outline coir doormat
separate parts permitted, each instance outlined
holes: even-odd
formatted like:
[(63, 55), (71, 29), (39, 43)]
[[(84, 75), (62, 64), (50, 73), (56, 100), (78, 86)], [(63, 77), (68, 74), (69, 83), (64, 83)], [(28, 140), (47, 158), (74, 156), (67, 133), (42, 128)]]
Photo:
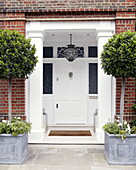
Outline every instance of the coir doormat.
[(66, 131), (58, 130), (51, 130), (49, 134), (49, 136), (92, 136), (91, 132), (89, 130), (85, 131), (86, 130), (78, 131), (72, 131), (64, 130)]

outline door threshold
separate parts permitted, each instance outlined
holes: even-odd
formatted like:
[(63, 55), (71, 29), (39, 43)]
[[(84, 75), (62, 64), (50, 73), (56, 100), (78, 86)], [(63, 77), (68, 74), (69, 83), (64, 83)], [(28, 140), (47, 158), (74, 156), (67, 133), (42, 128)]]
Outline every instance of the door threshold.
[(79, 146), (82, 145), (104, 145), (104, 143), (99, 143), (101, 142), (95, 143), (86, 143), (88, 144), (84, 143), (51, 143), (37, 142), (28, 142), (28, 144), (33, 145), (63, 145), (61, 146), (65, 145), (63, 146), (68, 145), (72, 145), (70, 146), (79, 145)]
[(39, 144), (54, 145), (97, 145), (104, 144), (97, 140), (97, 139), (94, 133), (93, 134), (93, 130), (92, 132), (91, 130), (92, 136), (48, 136), (48, 135), (50, 131), (49, 130), (46, 134), (45, 132), (45, 136), (43, 140), (44, 141), (33, 141), (35, 142), (31, 141), (33, 142), (30, 141), (29, 144)]

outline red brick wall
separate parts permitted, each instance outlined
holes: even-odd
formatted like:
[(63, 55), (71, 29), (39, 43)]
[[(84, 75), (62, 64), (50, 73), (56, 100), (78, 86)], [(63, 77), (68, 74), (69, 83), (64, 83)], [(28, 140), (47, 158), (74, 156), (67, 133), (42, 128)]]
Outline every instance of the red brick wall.
[(3, 29), (4, 27), (4, 21), (0, 21), (0, 29)]
[[(24, 22), (25, 17), (25, 13), (0, 13), (0, 19), (2, 19), (4, 20), (0, 22), (0, 25), (1, 29), (5, 29), (16, 30), (23, 34), (25, 34), (25, 20)], [(15, 21), (17, 20), (14, 20), (14, 18), (18, 18), (20, 20)]]
[[(25, 114), (25, 83), (24, 79), (13, 79), (12, 82), (12, 115), (17, 115), (22, 117), (26, 117), (24, 116)], [(0, 80), (0, 116), (6, 116), (8, 113), (8, 81), (6, 80)]]
[[(51, 18), (66, 18), (99, 18), (99, 20), (103, 20), (103, 18), (111, 18), (109, 17), (115, 18), (116, 26), (116, 34), (127, 30), (135, 31), (135, 21), (134, 17), (136, 17), (136, 13), (134, 11), (136, 10), (135, 5), (135, 0), (122, 0), (111, 0), (107, 2), (107, 0), (101, 1), (103, 0), (96, 0), (93, 2), (90, 0), (73, 1), (71, 0), (65, 2), (62, 0), (60, 4), (59, 1), (42, 1), (38, 1), (22, 0), (18, 1), (14, 0), (10, 0), (6, 2), (0, 2), (0, 11), (5, 13), (0, 13), (0, 29), (6, 29), (17, 30), (24, 34), (25, 32), (25, 20), (42, 18), (42, 19)], [(13, 114), (24, 115), (25, 113), (25, 85), (24, 80), (14, 80), (13, 85), (13, 102), (12, 104)], [(136, 88), (135, 79), (130, 78), (130, 79), (126, 81), (125, 105), (125, 119), (128, 120), (132, 119), (135, 115), (135, 112), (130, 108), (135, 102), (136, 92), (135, 94)], [(7, 114), (7, 86), (7, 82), (3, 81), (0, 81), (0, 115)], [(121, 87), (121, 79), (117, 79), (117, 82), (116, 113), (119, 114), (119, 106)], [(17, 13), (13, 12), (16, 11)]]
[(0, 11), (5, 12), (40, 12), (67, 11), (134, 11), (135, 9), (135, 0), (92, 0), (51, 0), (43, 0), (45, 1), (39, 0), (10, 0), (6, 1), (0, 2)]
[[(136, 118), (136, 111), (132, 109), (132, 105), (135, 104), (136, 100), (136, 80), (133, 78), (128, 78), (130, 79), (126, 80), (125, 89), (125, 94), (124, 117), (125, 120), (129, 121), (135, 118)], [(136, 13), (128, 12), (117, 12), (116, 15), (118, 17), (124, 17), (124, 19), (117, 19), (116, 22), (116, 33), (118, 33), (123, 32), (128, 30), (135, 31), (135, 19), (125, 19), (125, 17), (135, 17), (136, 15)], [(116, 86), (117, 86), (116, 91), (116, 114), (119, 115), (120, 109), (120, 103), (121, 85), (121, 79), (117, 79)]]
[[(15, 115), (21, 116), (24, 120), (25, 116), (25, 80), (23, 79), (13, 79), (12, 86), (12, 114)], [(0, 29), (6, 29), (15, 30), (19, 31), (19, 32), (24, 34), (25, 32), (25, 21), (20, 20), (18, 21), (10, 20), (10, 19), (18, 17), (19, 19), (24, 18), (25, 14), (21, 13), (16, 14), (14, 13), (0, 13), (0, 18), (3, 19), (3, 21), (0, 22)], [(8, 81), (4, 80), (0, 80), (0, 116), (6, 116), (8, 113)], [(9, 21), (4, 21), (5, 18), (6, 19), (9, 18)]]
[[(134, 19), (132, 18), (136, 17), (136, 12), (116, 12), (116, 17), (119, 18), (120, 17), (125, 18), (123, 19), (117, 19), (116, 22), (116, 33), (118, 33), (123, 32), (128, 30), (135, 31), (135, 25), (136, 19)], [(125, 19), (127, 17), (127, 18), (131, 17), (132, 19)]]
[(5, 80), (0, 80), (0, 115), (4, 115), (8, 113), (8, 82)]
[[(128, 121), (129, 123), (129, 121), (134, 119), (135, 117), (136, 119), (136, 114), (135, 110), (132, 109), (132, 105), (135, 104), (136, 98), (136, 80), (134, 78), (130, 78), (126, 80), (125, 83), (125, 99), (124, 104), (125, 102), (124, 107), (124, 119)], [(121, 88), (121, 79), (118, 78), (116, 82), (116, 114), (119, 115), (120, 111), (120, 104)]]
[(89, 17), (89, 19), (94, 18), (99, 18), (101, 20), (104, 18), (108, 18), (115, 17), (115, 12), (112, 11), (108, 12), (98, 12), (88, 11), (88, 12), (83, 11), (81, 12), (62, 12), (64, 13), (60, 12), (52, 12), (46, 13), (48, 12), (40, 13), (26, 13), (26, 19), (38, 19), (38, 18), (42, 19), (51, 18), (49, 19), (56, 18), (67, 18), (65, 19), (72, 18), (86, 18), (86, 21)]

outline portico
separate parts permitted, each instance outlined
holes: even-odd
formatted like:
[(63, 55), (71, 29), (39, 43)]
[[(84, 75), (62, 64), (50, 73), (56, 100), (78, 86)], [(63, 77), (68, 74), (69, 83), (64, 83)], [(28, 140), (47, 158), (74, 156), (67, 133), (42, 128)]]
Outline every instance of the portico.
[[(100, 64), (100, 53), (102, 52), (103, 46), (114, 33), (115, 31), (115, 25), (114, 21), (78, 21), (76, 22), (71, 21), (67, 22), (26, 22), (26, 36), (32, 39), (32, 43), (36, 45), (38, 60), (39, 61), (34, 72), (26, 82), (26, 103), (27, 117), (28, 121), (32, 122), (32, 131), (29, 137), (29, 141), (40, 141), (42, 142), (45, 136), (45, 130), (43, 127), (43, 108), (46, 108), (47, 120), (47, 125), (48, 129), (90, 129), (94, 127), (94, 114), (97, 109), (98, 113), (96, 125), (95, 134), (99, 142), (103, 142), (103, 134), (102, 127), (107, 121), (111, 121), (115, 113), (115, 79), (110, 76), (105, 75)], [(69, 34), (72, 34), (73, 38), (73, 44), (83, 49), (83, 57), (77, 58), (73, 62), (69, 62), (64, 58), (58, 58), (58, 52), (59, 48), (66, 47), (69, 42)], [(43, 51), (45, 47), (45, 54), (49, 46), (51, 51), (51, 57), (43, 56)], [(97, 56), (92, 54), (95, 47)]]

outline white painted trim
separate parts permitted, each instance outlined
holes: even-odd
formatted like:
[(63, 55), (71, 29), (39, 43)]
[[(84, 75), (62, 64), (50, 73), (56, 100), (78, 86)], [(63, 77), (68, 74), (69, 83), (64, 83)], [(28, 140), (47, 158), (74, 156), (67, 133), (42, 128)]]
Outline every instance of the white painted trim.
[(42, 38), (43, 42), (44, 40), (44, 36), (45, 38), (46, 34), (43, 30), (27, 30), (27, 37), (31, 38), (29, 39), (36, 38)]
[(36, 31), (37, 30), (50, 31), (55, 30), (55, 31), (64, 29), (63, 30), (63, 31), (72, 30), (77, 30), (75, 31), (82, 30), (89, 30), (91, 31), (93, 29), (101, 31), (103, 30), (108, 31), (113, 30), (114, 32), (115, 28), (115, 22), (113, 21), (81, 21), (73, 22), (75, 21), (67, 22), (63, 21), (57, 22), (53, 22), (50, 20), (52, 22), (42, 22), (38, 21), (32, 22), (27, 22), (26, 25), (27, 31), (32, 30)]
[[(55, 61), (62, 60), (66, 60), (66, 58), (43, 58), (43, 63), (54, 63)], [(89, 63), (98, 63), (98, 58), (90, 58), (92, 57), (88, 58), (87, 57), (83, 58), (79, 58), (75, 60), (85, 60)]]
[[(42, 122), (43, 116), (43, 89), (42, 91), (43, 77), (42, 75), (43, 71), (43, 57), (42, 51), (44, 35), (43, 37), (43, 31), (39, 30), (40, 31), (35, 31), (31, 30), (33, 31), (28, 31), (26, 35), (27, 35), (28, 38), (31, 38), (31, 43), (35, 45), (36, 47), (36, 54), (38, 57), (38, 62), (36, 65), (36, 67), (32, 75), (30, 77), (29, 75), (29, 80), (27, 84), (27, 88), (28, 88), (26, 96), (27, 97), (29, 98), (30, 104), (27, 105), (27, 113), (29, 110), (29, 117), (30, 121), (32, 124), (32, 129), (30, 137), (30, 140), (38, 140), (35, 138), (38, 138), (43, 141), (45, 129), (43, 129), (43, 120)], [(27, 114), (28, 116), (28, 113)]]
[(27, 19), (25, 18), (0, 18), (0, 21), (15, 21), (13, 20), (17, 21), (15, 20), (23, 21)]
[(43, 141), (45, 136), (45, 129), (40, 129), (42, 130), (32, 130), (30, 134), (28, 136), (28, 141), (29, 143), (37, 141)]
[(136, 17), (106, 17), (100, 18), (94, 17), (96, 18), (42, 18), (28, 19), (24, 19), (27, 21), (31, 21), (35, 20), (39, 21), (37, 20), (44, 21), (61, 21), (59, 20), (66, 21), (83, 21), (81, 20), (87, 21), (98, 20), (96, 21), (105, 20), (103, 21), (107, 20), (111, 20), (122, 19), (126, 20), (124, 19), (136, 19)]
[(98, 30), (97, 28), (97, 40), (102, 37), (112, 37), (114, 32), (113, 31), (112, 29), (104, 30)]
[(98, 102), (99, 100), (98, 109), (98, 127), (96, 129), (96, 135), (98, 140), (104, 141), (104, 131), (102, 129), (103, 125), (109, 121), (111, 121), (112, 116), (113, 118), (112, 107), (112, 99), (114, 95), (112, 91), (112, 77), (108, 75), (107, 76), (101, 68), (101, 58), (100, 60), (101, 53), (103, 49), (103, 45), (108, 42), (108, 39), (111, 38), (114, 32), (114, 31), (110, 30), (112, 31), (106, 32), (98, 32), (98, 38), (97, 36), (98, 42), (98, 57), (99, 55), (98, 62), (98, 96)]
[(123, 20), (121, 19), (126, 20), (127, 19), (128, 20), (132, 19), (136, 19), (136, 17), (117, 17), (114, 19), (119, 20)]
[(59, 20), (64, 21), (80, 21), (85, 20), (83, 21), (97, 20), (115, 20), (115, 17), (100, 18), (94, 17), (96, 18), (26, 18), (28, 19), (24, 18), (1, 18), (0, 20), (2, 20), (3, 22), (3, 20), (7, 21), (10, 20), (8, 21), (12, 20), (10, 21), (15, 20), (19, 20), (23, 21), (21, 20), (28, 21), (61, 21)]

